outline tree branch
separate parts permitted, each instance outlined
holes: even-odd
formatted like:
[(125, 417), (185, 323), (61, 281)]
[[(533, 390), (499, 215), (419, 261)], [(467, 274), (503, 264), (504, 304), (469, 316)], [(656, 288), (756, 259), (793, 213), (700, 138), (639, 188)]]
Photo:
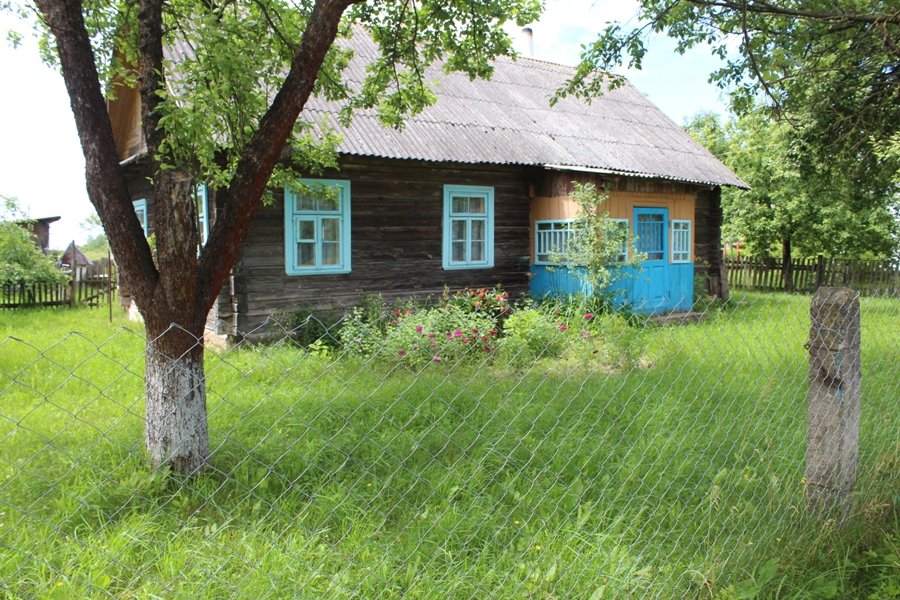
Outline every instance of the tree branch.
[(258, 130), (243, 151), (230, 186), (221, 193), (223, 203), (199, 263), (195, 314), (205, 316), (242, 248), (266, 186), (294, 125), (313, 89), (324, 58), (336, 37), (341, 18), (346, 8), (364, 0), (317, 0), (285, 81), (260, 123)]
[(101, 89), (93, 51), (82, 13), (83, 7), (80, 0), (36, 0), (37, 7), (54, 36), (64, 79), (86, 163), (86, 178), (88, 195), (102, 221), (116, 259), (128, 281), (130, 291), (135, 297), (149, 302), (158, 279), (158, 274), (141, 226), (136, 216), (120, 165), (104, 96)]

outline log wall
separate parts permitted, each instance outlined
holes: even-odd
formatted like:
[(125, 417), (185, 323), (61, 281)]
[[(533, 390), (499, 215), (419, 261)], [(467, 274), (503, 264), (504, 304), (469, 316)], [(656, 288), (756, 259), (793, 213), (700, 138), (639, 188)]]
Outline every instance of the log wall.
[[(454, 290), (466, 287), (492, 287), (499, 283), (514, 297), (528, 292), (529, 250), (529, 212), (530, 206), (523, 166), (436, 163), (344, 156), (339, 171), (329, 170), (314, 178), (350, 180), (351, 186), (351, 273), (338, 275), (288, 276), (285, 272), (283, 191), (277, 191), (275, 205), (262, 207), (255, 218), (245, 247), (234, 268), (234, 294), (237, 306), (237, 327), (242, 332), (254, 331), (269, 317), (304, 308), (341, 310), (358, 303), (361, 291), (381, 294), (388, 303), (395, 298), (414, 296), (420, 299), (440, 296), (446, 284)], [(442, 265), (443, 190), (444, 184), (492, 186), (494, 190), (494, 267), (489, 269), (443, 270)], [(221, 306), (220, 316), (231, 313), (231, 306)]]

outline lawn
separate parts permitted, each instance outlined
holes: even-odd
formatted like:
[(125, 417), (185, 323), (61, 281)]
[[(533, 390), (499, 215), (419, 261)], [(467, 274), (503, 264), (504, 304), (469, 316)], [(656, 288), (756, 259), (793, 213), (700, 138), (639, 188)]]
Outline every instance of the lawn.
[(405, 357), (371, 359), (287, 343), (206, 353), (212, 452), (211, 470), (189, 481), (151, 470), (143, 451), (143, 342), (140, 326), (120, 320), (110, 324), (104, 311), (62, 309), (0, 313), (0, 540), (0, 597), (256, 598), (733, 598), (900, 597), (900, 571), (896, 554), (900, 366), (900, 301), (863, 298), (863, 407), (859, 478), (852, 516), (843, 524), (827, 520), (805, 509), (806, 379), (809, 298), (756, 293), (712, 310), (702, 323), (662, 328), (635, 320), (627, 327), (603, 329), (599, 335), (615, 336), (627, 359), (612, 362), (550, 358), (508, 362), (500, 355), (477, 362), (411, 364)]

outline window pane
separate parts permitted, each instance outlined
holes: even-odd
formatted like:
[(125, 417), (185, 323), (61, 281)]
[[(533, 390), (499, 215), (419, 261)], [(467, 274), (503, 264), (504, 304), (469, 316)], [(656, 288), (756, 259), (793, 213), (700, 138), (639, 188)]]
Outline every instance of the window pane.
[(485, 260), (484, 255), (484, 241), (474, 241), (471, 246), (471, 262), (480, 262)]
[(315, 221), (311, 220), (303, 220), (299, 221), (298, 240), (315, 240)]
[(485, 214), (485, 199), (481, 197), (473, 197), (469, 199), (469, 212), (476, 214)]
[(546, 222), (544, 223), (538, 223), (537, 226), (537, 230), (542, 231), (547, 230), (551, 230), (553, 223)]
[(569, 223), (563, 222), (555, 222), (557, 223), (553, 223), (553, 229), (558, 230), (567, 230), (569, 225)]
[(473, 219), (471, 222), (471, 239), (474, 241), (483, 241), (485, 238), (485, 221), (480, 219)]
[(465, 251), (466, 244), (463, 240), (459, 242), (452, 242), (452, 254), (451, 258), (452, 262), (466, 262), (466, 249)]
[(297, 262), (298, 266), (315, 266), (316, 261), (315, 258), (315, 242), (303, 242), (297, 244)]
[(336, 189), (331, 189), (326, 192), (323, 191), (323, 196), (319, 198), (319, 210), (324, 211), (339, 211), (339, 191)]
[(451, 239), (454, 241), (463, 241), (467, 239), (466, 231), (466, 227), (467, 223), (465, 220), (452, 220), (451, 223)]
[(140, 223), (142, 227), (146, 230), (146, 214), (145, 209), (141, 208), (139, 209), (135, 209), (136, 214)]
[(296, 199), (296, 211), (312, 211), (316, 209), (316, 198), (310, 195), (304, 194), (302, 195), (298, 195)]
[(340, 264), (340, 246), (339, 242), (322, 242), (322, 265), (336, 265)]
[(454, 196), (452, 199), (452, 209), (451, 209), (453, 213), (467, 213), (469, 208), (469, 198), (465, 197), (460, 197)]
[(339, 219), (326, 218), (328, 219), (322, 219), (322, 240), (328, 242), (340, 242), (340, 223)]

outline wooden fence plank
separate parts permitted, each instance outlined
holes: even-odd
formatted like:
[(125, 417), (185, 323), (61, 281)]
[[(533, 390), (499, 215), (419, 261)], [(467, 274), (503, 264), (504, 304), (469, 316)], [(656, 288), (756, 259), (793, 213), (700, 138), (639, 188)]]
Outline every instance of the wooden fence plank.
[[(818, 257), (791, 259), (793, 289), (800, 293), (813, 293), (821, 286), (847, 286), (864, 296), (900, 293), (900, 266), (889, 260), (856, 260), (833, 258)], [(746, 256), (738, 258), (724, 258), (730, 288), (758, 291), (785, 291), (786, 285), (782, 260)]]

